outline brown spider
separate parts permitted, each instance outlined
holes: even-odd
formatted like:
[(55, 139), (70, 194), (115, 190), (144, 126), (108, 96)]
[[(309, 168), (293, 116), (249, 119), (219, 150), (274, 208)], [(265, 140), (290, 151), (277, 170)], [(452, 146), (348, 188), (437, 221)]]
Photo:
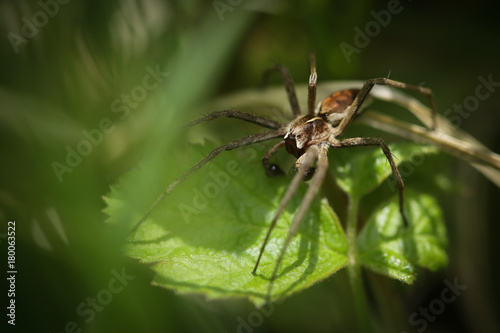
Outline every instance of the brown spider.
[(311, 180), (310, 185), (291, 223), (288, 234), (271, 277), (271, 283), (275, 279), (288, 245), (297, 232), (301, 222), (325, 176), (328, 165), (327, 153), (329, 148), (338, 148), (362, 146), (379, 146), (388, 160), (398, 185), (400, 212), (405, 225), (409, 224), (404, 213), (403, 181), (389, 148), (382, 139), (375, 137), (365, 137), (337, 139), (342, 135), (357, 113), (374, 85), (385, 85), (414, 91), (428, 96), (433, 114), (435, 114), (433, 96), (430, 89), (411, 85), (385, 78), (377, 78), (366, 81), (361, 89), (347, 89), (332, 93), (316, 106), (316, 87), (317, 77), (314, 52), (310, 53), (310, 66), (311, 70), (308, 89), (308, 114), (301, 115), (292, 78), (287, 68), (279, 64), (268, 69), (264, 74), (264, 78), (274, 71), (279, 71), (283, 79), (294, 118), (291, 122), (284, 124), (258, 116), (233, 110), (224, 110), (211, 113), (204, 117), (190, 122), (188, 126), (210, 121), (223, 116), (243, 120), (272, 130), (231, 141), (213, 150), (204, 158), (167, 187), (130, 232), (133, 233), (167, 194), (186, 178), (222, 152), (268, 140), (279, 138), (283, 139), (268, 150), (262, 158), (262, 163), (268, 176), (277, 176), (284, 173), (278, 165), (271, 163), (268, 159), (284, 146), (288, 152), (296, 157), (296, 173), (283, 198), (271, 222), (252, 273), (255, 274), (271, 233), (283, 211), (293, 196), (302, 180)]

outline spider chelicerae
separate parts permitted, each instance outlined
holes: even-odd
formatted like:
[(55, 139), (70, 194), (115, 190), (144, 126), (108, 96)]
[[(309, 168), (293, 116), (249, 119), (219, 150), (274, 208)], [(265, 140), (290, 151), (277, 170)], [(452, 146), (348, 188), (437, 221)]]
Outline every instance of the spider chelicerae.
[(328, 166), (327, 151), (331, 149), (364, 146), (379, 146), (386, 157), (396, 180), (399, 192), (399, 210), (404, 224), (409, 225), (404, 210), (404, 184), (390, 150), (386, 143), (379, 137), (363, 137), (339, 139), (359, 111), (374, 85), (385, 85), (421, 93), (428, 96), (433, 116), (433, 124), (435, 124), (435, 111), (433, 94), (429, 88), (411, 85), (386, 78), (368, 79), (360, 89), (346, 89), (332, 93), (316, 105), (316, 89), (317, 77), (315, 61), (315, 54), (310, 52), (310, 75), (308, 89), (308, 113), (302, 116), (298, 102), (292, 78), (288, 69), (279, 63), (264, 72), (264, 78), (277, 71), (281, 74), (287, 93), (294, 119), (284, 124), (263, 117), (234, 110), (224, 110), (211, 113), (187, 124), (190, 126), (224, 117), (234, 118), (259, 125), (271, 130), (232, 141), (214, 149), (204, 158), (168, 186), (131, 230), (130, 235), (141, 225), (160, 202), (178, 185), (190, 175), (223, 152), (265, 141), (281, 138), (279, 142), (271, 147), (262, 158), (262, 163), (267, 175), (273, 177), (285, 174), (277, 164), (270, 162), (270, 158), (283, 147), (297, 159), (295, 165), (296, 173), (285, 193), (271, 222), (252, 271), (255, 275), (271, 234), (280, 216), (303, 180), (310, 180), (310, 185), (291, 223), (287, 237), (282, 247), (271, 277), (271, 283), (276, 277), (288, 245), (297, 232), (302, 220), (325, 177)]

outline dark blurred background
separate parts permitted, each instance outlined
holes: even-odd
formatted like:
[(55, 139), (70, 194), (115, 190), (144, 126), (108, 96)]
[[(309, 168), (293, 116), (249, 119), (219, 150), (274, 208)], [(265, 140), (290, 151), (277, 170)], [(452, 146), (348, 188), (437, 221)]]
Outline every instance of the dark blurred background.
[[(39, 1), (1, 1), (0, 156), (0, 248), (7, 254), (7, 221), (16, 220), (16, 326), (5, 325), (9, 331), (82, 332), (140, 331), (145, 332), (350, 332), (354, 315), (345, 271), (269, 309), (257, 310), (247, 300), (206, 301), (201, 296), (177, 296), (173, 291), (151, 286), (152, 270), (121, 255), (124, 230), (106, 223), (103, 198), (122, 175), (135, 166), (148, 146), (169, 138), (158, 135), (200, 114), (198, 106), (220, 95), (258, 86), (263, 69), (277, 62), (288, 65), (297, 83), (306, 83), (309, 73), (307, 51), (316, 49), (319, 80), (360, 80), (392, 74), (390, 78), (434, 89), (438, 112), (443, 113), (476, 94), (480, 76), (500, 82), (500, 29), (497, 4), (492, 1), (459, 2), (445, 1), (254, 1), (250, 0), (190, 1), (70, 1), (45, 0)], [(450, 267), (440, 272), (421, 272), (416, 284), (410, 287), (365, 271), (374, 327), (380, 332), (499, 332), (499, 272), (497, 255), (500, 251), (498, 218), (499, 188), (459, 159), (449, 159), (435, 166), (455, 183), (451, 192), (439, 194), (450, 236)], [(500, 152), (500, 90), (494, 85), (489, 95), (461, 120), (459, 126), (496, 152)], [(468, 286), (448, 303), (441, 301), (446, 281)], [(372, 37), (361, 42), (356, 35), (370, 26)], [(1, 308), (8, 306), (4, 283)], [(89, 147), (80, 143), (90, 136), (95, 142)], [(79, 149), (88, 155), (79, 158), (70, 152)], [(6, 277), (6, 254), (2, 266)], [(2, 326), (8, 320), (2, 314)], [(346, 54), (347, 43), (352, 53)]]

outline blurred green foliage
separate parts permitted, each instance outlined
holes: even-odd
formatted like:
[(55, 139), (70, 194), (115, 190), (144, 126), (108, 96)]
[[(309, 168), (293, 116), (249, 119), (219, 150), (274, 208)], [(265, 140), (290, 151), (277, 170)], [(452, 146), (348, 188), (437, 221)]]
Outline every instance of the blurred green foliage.
[[(356, 27), (362, 30), (375, 18), (372, 13), (387, 9), (388, 1), (242, 1), (220, 15), (213, 1), (69, 1), (65, 4), (42, 0), (45, 10), (38, 1), (2, 1), (0, 5), (2, 34), (0, 88), (0, 149), (2, 156), (0, 179), (0, 216), (3, 226), (10, 220), (16, 220), (17, 277), (16, 294), (17, 331), (65, 332), (76, 328), (86, 332), (132, 331), (261, 332), (349, 332), (355, 315), (344, 272), (279, 304), (258, 310), (245, 301), (207, 302), (198, 296), (178, 296), (170, 291), (150, 286), (154, 273), (121, 253), (126, 230), (105, 223), (103, 196), (118, 179), (140, 161), (169, 155), (169, 147), (176, 144), (176, 132), (186, 120), (199, 116), (200, 105), (217, 95), (259, 85), (261, 71), (277, 61), (288, 66), (297, 82), (306, 82), (308, 75), (307, 51), (316, 49), (319, 80), (358, 79), (385, 76), (391, 70), (391, 78), (415, 84), (423, 83), (434, 90), (440, 114), (473, 93), (479, 76), (493, 74), (494, 81), (500, 79), (497, 8), (490, 0), (471, 3), (416, 1), (401, 1), (402, 10), (348, 62), (339, 45), (343, 42), (355, 45)], [(498, 331), (499, 287), (492, 282), (499, 279), (498, 267), (490, 264), (500, 249), (496, 239), (499, 190), (466, 165), (439, 157), (430, 161), (406, 181), (408, 187), (419, 185), (419, 177), (454, 172), (457, 191), (440, 197), (450, 234), (450, 267), (445, 272), (420, 275), (414, 288), (366, 273), (373, 321), (382, 332), (420, 329), (408, 321), (411, 315), (440, 297), (445, 279), (455, 279), (469, 287), (426, 326), (426, 332)], [(499, 92), (495, 92), (462, 122), (462, 127), (498, 153), (499, 149)], [(149, 191), (158, 174), (170, 172), (159, 168), (146, 170), (148, 176), (137, 190), (137, 199), (147, 203), (154, 194)], [(155, 82), (151, 71), (167, 73)], [(54, 162), (66, 165), (56, 175)], [(133, 280), (116, 279), (123, 272)], [(6, 248), (5, 238), (0, 238), (2, 250)]]

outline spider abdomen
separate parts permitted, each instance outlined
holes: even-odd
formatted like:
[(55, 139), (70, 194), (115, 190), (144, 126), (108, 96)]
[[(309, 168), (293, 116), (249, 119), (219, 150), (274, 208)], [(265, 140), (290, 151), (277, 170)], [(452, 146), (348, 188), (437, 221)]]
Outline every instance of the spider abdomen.
[(336, 127), (345, 116), (345, 112), (352, 103), (356, 97), (359, 92), (359, 89), (346, 89), (331, 94), (324, 99), (320, 105), (318, 115), (324, 117), (332, 126)]

